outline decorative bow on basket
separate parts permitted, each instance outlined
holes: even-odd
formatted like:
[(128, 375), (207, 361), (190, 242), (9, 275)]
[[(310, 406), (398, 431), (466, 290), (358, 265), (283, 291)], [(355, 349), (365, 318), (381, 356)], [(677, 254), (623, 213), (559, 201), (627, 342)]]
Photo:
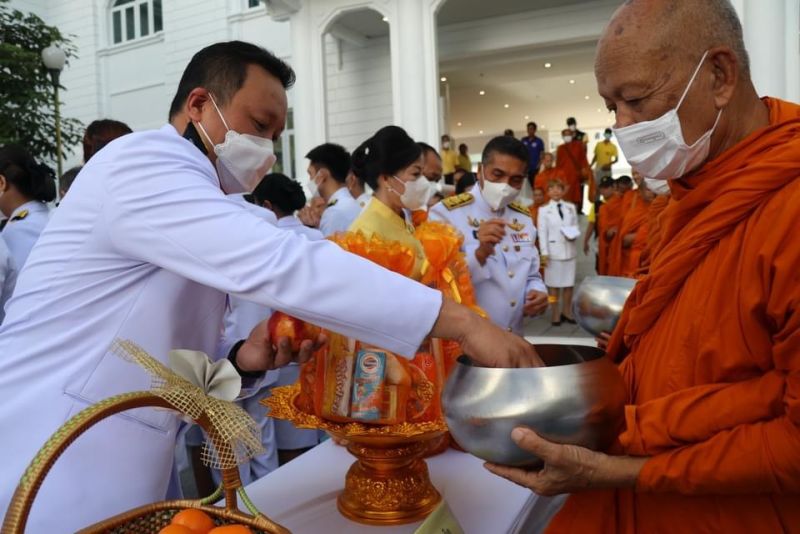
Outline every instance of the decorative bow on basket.
[[(259, 427), (247, 413), (232, 402), (241, 392), (241, 378), (228, 360), (222, 360), (212, 363), (206, 354), (198, 351), (174, 350), (169, 353), (170, 369), (131, 341), (117, 340), (112, 345), (111, 352), (142, 367), (153, 378), (151, 391), (126, 393), (100, 401), (71, 418), (49, 439), (35, 457), (21, 478), (5, 517), (2, 529), (3, 534), (24, 532), (31, 506), (40, 486), (52, 466), (71, 443), (100, 420), (125, 410), (146, 407), (172, 409), (200, 425), (208, 436), (202, 455), (205, 464), (222, 471), (222, 483), (213, 495), (199, 500), (182, 500), (158, 502), (129, 511), (82, 530), (86, 534), (112, 533), (153, 534), (167, 525), (175, 514), (186, 508), (199, 509), (212, 517), (218, 526), (236, 523), (250, 527), (256, 533), (289, 534), (288, 530), (272, 521), (258, 511), (242, 488), (237, 466), (263, 451)], [(251, 515), (241, 512), (237, 506), (237, 494)], [(211, 505), (224, 497), (224, 508)]]

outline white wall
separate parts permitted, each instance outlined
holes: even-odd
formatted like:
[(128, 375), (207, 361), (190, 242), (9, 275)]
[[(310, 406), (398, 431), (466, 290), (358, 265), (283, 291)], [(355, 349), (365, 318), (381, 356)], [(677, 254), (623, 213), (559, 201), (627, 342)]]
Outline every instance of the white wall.
[(351, 151), (376, 132), (379, 128), (393, 123), (390, 52), (389, 37), (370, 38), (367, 46), (360, 46), (325, 35), (325, 60), (326, 107), (328, 119), (327, 139), (331, 142), (339, 143)]

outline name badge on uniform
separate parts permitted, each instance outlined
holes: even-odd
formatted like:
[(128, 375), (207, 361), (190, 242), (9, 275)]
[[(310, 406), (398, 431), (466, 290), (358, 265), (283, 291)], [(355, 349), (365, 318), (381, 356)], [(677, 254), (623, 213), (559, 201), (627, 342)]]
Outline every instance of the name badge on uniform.
[(511, 234), (511, 238), (514, 243), (522, 243), (529, 242), (531, 241), (530, 236), (528, 233), (524, 232), (519, 232), (521, 233), (513, 233)]

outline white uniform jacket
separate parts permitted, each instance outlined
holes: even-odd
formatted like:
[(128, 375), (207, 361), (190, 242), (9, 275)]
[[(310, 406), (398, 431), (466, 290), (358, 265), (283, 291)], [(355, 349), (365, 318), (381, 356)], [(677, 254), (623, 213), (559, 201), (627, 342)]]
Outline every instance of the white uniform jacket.
[[(133, 133), (114, 141), (90, 160), (32, 250), (0, 327), (0, 389), (6, 402), (0, 404), (2, 476), (0, 480), (0, 510), (5, 510), (21, 474), (42, 445), (67, 419), (97, 401), (124, 392), (150, 389), (148, 374), (107, 350), (115, 338), (130, 339), (164, 362), (169, 350), (176, 348), (201, 350), (213, 356), (219, 339), (227, 294), (245, 298), (409, 357), (434, 325), (442, 300), (440, 293), (342, 250), (332, 242), (310, 240), (272, 226), (223, 194), (213, 164), (191, 143), (167, 125), (158, 130)], [(30, 532), (70, 532), (114, 514), (164, 498), (171, 469), (178, 418), (165, 410), (143, 409), (111, 417), (73, 443), (55, 465), (41, 489), (28, 526)]]
[(361, 212), (361, 208), (357, 202), (346, 188), (342, 187), (331, 196), (326, 207), (321, 216), (319, 228), (325, 237), (327, 237), (339, 232), (345, 232)]
[(561, 231), (561, 227), (578, 227), (578, 220), (574, 204), (565, 201), (561, 201), (563, 220), (559, 214), (557, 202), (553, 200), (539, 209), (537, 225), (539, 232), (539, 244), (541, 255), (553, 260), (570, 260), (577, 256), (576, 239), (569, 241)]
[[(521, 335), (523, 331), (523, 307), (527, 293), (533, 290), (543, 292), (547, 291), (539, 271), (539, 255), (534, 244), (536, 239), (536, 229), (527, 209), (515, 203), (499, 211), (493, 211), (483, 198), (479, 186), (475, 186), (469, 193), (447, 198), (433, 206), (428, 219), (445, 221), (456, 227), (464, 236), (464, 250), (475, 290), (478, 305), (483, 308), (497, 325)], [(479, 245), (476, 233), (481, 222), (495, 218), (504, 219), (507, 223), (505, 236), (482, 267), (476, 258), (475, 252)]]

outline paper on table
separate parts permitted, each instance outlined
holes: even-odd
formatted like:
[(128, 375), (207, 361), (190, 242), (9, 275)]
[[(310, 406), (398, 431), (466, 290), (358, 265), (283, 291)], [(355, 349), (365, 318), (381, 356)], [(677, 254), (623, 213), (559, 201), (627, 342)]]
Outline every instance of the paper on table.
[(440, 503), (413, 534), (464, 534), (464, 531), (453, 514), (449, 506), (444, 499)]
[(221, 400), (232, 401), (237, 398), (241, 390), (241, 377), (228, 359), (222, 359), (212, 363), (206, 354), (200, 351), (182, 350), (174, 350), (169, 352), (168, 357), (170, 367), (175, 373), (204, 390), (207, 395)]
[(560, 230), (561, 230), (562, 234), (566, 237), (566, 239), (571, 241), (577, 238), (580, 234), (580, 230), (578, 226), (562, 226)]

